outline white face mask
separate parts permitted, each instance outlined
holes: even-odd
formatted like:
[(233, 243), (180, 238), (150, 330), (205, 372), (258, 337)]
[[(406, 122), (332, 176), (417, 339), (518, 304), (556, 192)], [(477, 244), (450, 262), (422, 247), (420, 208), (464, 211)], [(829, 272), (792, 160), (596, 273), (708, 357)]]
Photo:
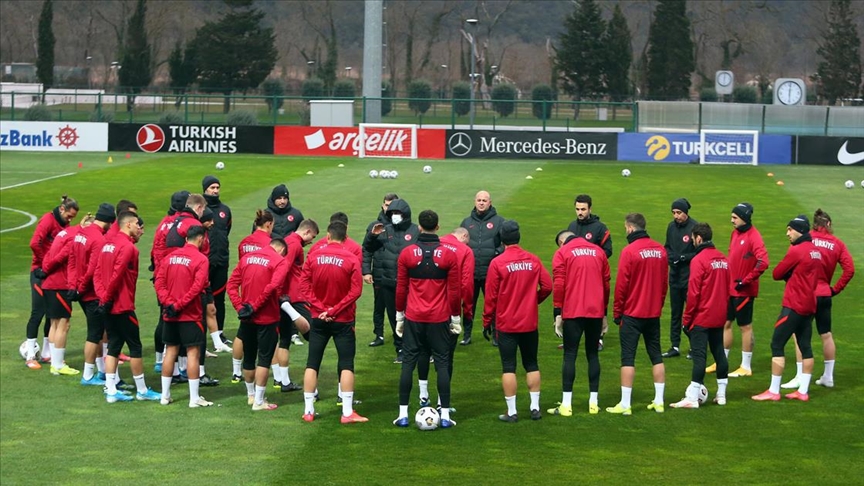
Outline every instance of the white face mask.
[(401, 214), (395, 214), (391, 215), (391, 221), (393, 225), (397, 225), (403, 221), (403, 218)]

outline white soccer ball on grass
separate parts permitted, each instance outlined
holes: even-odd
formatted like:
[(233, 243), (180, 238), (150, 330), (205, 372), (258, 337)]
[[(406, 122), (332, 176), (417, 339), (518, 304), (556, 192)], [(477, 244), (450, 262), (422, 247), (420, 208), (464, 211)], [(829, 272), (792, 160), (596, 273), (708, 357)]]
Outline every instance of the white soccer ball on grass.
[[(23, 341), (19, 347), (19, 355), (20, 353), (22, 359), (27, 360), (27, 340)], [(39, 357), (40, 346), (37, 341), (35, 345), (35, 357)]]
[(383, 170), (379, 171), (379, 174), (382, 179), (387, 179), (391, 178), (391, 176), (390, 171), (386, 170)]
[[(845, 187), (848, 189), (852, 189), (854, 186), (854, 182), (851, 180), (847, 180), (845, 183)], [(863, 180), (862, 182), (864, 182)]]
[(424, 407), (419, 409), (415, 415), (415, 422), (418, 428), (419, 429), (425, 431), (434, 430), (440, 425), (440, 416), (436, 409), (431, 407)]
[(373, 169), (374, 170), (370, 170), (369, 175), (370, 178), (376, 178), (379, 176), (379, 172), (378, 171)]
[(222, 170), (226, 167), (225, 166), (224, 162), (220, 161), (218, 161), (217, 163), (216, 161), (215, 168), (218, 170)]
[(392, 171), (390, 171), (390, 178), (395, 179), (398, 177), (398, 171), (394, 170)]
[[(432, 167), (429, 165), (425, 165), (423, 168), (423, 172), (427, 174), (431, 173), (432, 171)], [(862, 184), (864, 184), (864, 181), (862, 181)]]
[(622, 177), (630, 177), (631, 173), (632, 172), (628, 169), (623, 169), (621, 173)]
[(708, 400), (709, 396), (709, 392), (705, 384), (701, 385), (698, 397), (698, 401), (700, 405), (704, 405)]

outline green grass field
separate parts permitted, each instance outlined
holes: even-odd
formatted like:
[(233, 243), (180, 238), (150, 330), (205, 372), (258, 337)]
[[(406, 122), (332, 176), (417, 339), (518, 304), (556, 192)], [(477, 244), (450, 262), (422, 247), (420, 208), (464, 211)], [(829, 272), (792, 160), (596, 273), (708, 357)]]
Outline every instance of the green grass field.
[[(171, 194), (178, 189), (200, 190), (200, 180), (222, 159), (222, 197), (234, 213), (233, 248), (249, 231), (255, 208), (263, 208), (273, 186), (286, 182), (294, 205), (325, 226), (331, 212), (342, 210), (351, 216), (350, 237), (360, 240), (384, 193), (394, 191), (410, 203), (414, 214), (431, 207), (440, 213), (442, 232), (457, 226), (470, 211), (476, 191), (488, 189), (500, 214), (521, 222), (524, 247), (551, 264), (554, 235), (574, 218), (573, 197), (585, 191), (594, 197), (594, 210), (610, 228), (614, 242), (613, 277), (624, 239), (623, 216), (633, 210), (646, 214), (649, 234), (663, 242), (672, 200), (685, 195), (693, 205), (690, 216), (713, 225), (719, 249), (728, 249), (730, 208), (744, 200), (755, 205), (754, 222), (766, 240), (772, 268), (786, 252), (785, 226), (791, 217), (821, 207), (832, 213), (837, 233), (848, 245), (860, 269), (864, 260), (864, 190), (857, 186), (864, 174), (859, 168), (765, 166), (734, 167), (611, 162), (433, 161), (433, 174), (422, 174), (423, 161), (227, 156), (115, 154), (110, 165), (105, 154), (28, 154), (3, 152), (0, 170), (0, 474), (1, 484), (98, 484), (111, 482), (209, 484), (395, 484), (460, 484), (685, 483), (710, 482), (737, 483), (852, 484), (860, 480), (864, 383), (864, 279), (859, 275), (834, 302), (834, 326), (838, 352), (834, 390), (813, 386), (810, 403), (756, 403), (748, 398), (769, 386), (769, 340), (784, 288), (765, 274), (755, 310), (756, 343), (753, 378), (730, 379), (727, 407), (710, 405), (698, 410), (668, 410), (662, 415), (643, 409), (653, 396), (648, 359), (642, 348), (638, 353), (633, 416), (587, 415), (586, 364), (580, 352), (574, 395), (574, 417), (527, 421), (528, 395), (521, 379), (518, 406), (523, 422), (502, 424), (496, 418), (504, 410), (497, 350), (481, 340), (457, 350), (453, 388), (456, 428), (428, 433), (391, 426), (397, 412), (399, 366), (391, 363), (394, 354), (389, 335), (385, 346), (371, 349), (371, 289), (367, 287), (358, 305), (357, 410), (371, 419), (368, 423), (342, 427), (336, 405), (335, 350), (328, 348), (320, 379), (319, 421), (302, 423), (302, 393), (267, 395), (281, 407), (272, 413), (252, 413), (246, 403), (243, 385), (230, 385), (230, 358), (207, 359), (208, 372), (224, 384), (201, 392), (221, 407), (188, 410), (186, 385), (174, 388), (174, 406), (140, 402), (107, 405), (99, 389), (79, 386), (77, 377), (52, 377), (47, 370), (29, 371), (17, 353), (29, 311), (28, 273), (33, 226), (6, 232), (29, 221), (15, 209), (38, 217), (55, 206), (64, 192), (78, 199), (83, 211), (95, 211), (100, 201), (135, 200), (146, 222), (137, 300), (148, 385), (160, 388), (153, 366), (152, 334), (157, 318), (156, 301), (145, 270), (154, 227), (166, 212)], [(542, 409), (560, 400), (561, 355), (552, 328), (551, 298), (541, 309), (540, 363), (543, 376)], [(613, 325), (601, 356), (601, 409), (619, 401), (619, 337)], [(667, 361), (667, 404), (680, 398), (690, 380), (691, 362), (677, 357)], [(75, 368), (82, 368), (83, 317), (75, 310), (66, 360)], [(301, 380), (308, 346), (292, 348), (291, 379)], [(398, 180), (370, 180), (366, 174), (371, 169), (398, 169)], [(821, 347), (814, 338), (817, 378), (822, 372)], [(229, 309), (226, 330), (232, 338), (238, 323)], [(733, 370), (741, 361), (738, 341), (729, 358)], [(9, 186), (68, 173), (74, 174), (15, 188)], [(661, 344), (668, 348), (668, 309)], [(846, 178), (857, 181), (854, 191), (842, 188)], [(717, 386), (711, 374), (705, 379), (713, 396)], [(624, 166), (633, 170), (630, 179), (619, 176)], [(122, 366), (121, 375), (130, 380), (129, 366)], [(788, 365), (784, 381), (795, 372)], [(411, 410), (416, 411), (416, 385)]]

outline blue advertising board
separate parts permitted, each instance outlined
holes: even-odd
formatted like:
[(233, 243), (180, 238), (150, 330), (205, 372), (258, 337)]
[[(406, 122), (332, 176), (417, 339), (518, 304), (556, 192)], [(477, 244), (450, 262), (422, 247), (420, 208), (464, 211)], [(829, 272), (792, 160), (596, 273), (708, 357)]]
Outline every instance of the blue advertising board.
[[(621, 133), (618, 137), (618, 161), (635, 161), (687, 163), (700, 158), (700, 134), (650, 133)], [(792, 135), (759, 135), (758, 160), (759, 164), (792, 164)], [(726, 135), (720, 140), (713, 142), (709, 148), (715, 158), (726, 157), (733, 161), (752, 152), (752, 142), (748, 141), (746, 136), (737, 140)]]

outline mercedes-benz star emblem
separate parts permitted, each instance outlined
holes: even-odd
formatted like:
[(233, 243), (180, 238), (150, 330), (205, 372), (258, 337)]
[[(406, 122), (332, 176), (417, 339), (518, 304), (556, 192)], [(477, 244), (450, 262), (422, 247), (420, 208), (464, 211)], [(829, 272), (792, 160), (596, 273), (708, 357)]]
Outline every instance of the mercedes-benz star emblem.
[(470, 136), (463, 132), (457, 132), (450, 136), (448, 140), (448, 147), (453, 156), (462, 157), (468, 154), (472, 148), (472, 141)]

